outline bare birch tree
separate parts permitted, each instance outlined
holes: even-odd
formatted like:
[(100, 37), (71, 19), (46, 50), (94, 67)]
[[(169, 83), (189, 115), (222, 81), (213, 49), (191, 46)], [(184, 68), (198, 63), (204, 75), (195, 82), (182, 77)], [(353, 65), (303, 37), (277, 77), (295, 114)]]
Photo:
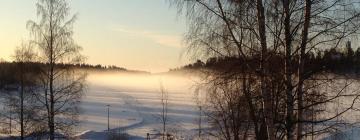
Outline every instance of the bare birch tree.
[(73, 68), (63, 65), (58, 64), (71, 64), (83, 61), (83, 57), (78, 53), (81, 51), (81, 47), (76, 44), (72, 37), (73, 35), (73, 24), (76, 20), (76, 16), (69, 16), (70, 8), (66, 0), (38, 0), (37, 6), (37, 14), (39, 18), (38, 22), (30, 20), (27, 24), (27, 27), (30, 31), (33, 38), (32, 43), (36, 44), (39, 55), (39, 61), (46, 64), (42, 71), (40, 81), (42, 85), (41, 88), (36, 95), (39, 103), (43, 106), (45, 119), (48, 125), (49, 139), (54, 140), (56, 132), (63, 133), (71, 132), (71, 128), (77, 123), (78, 108), (78, 104), (84, 89), (85, 74), (75, 70)]
[[(34, 61), (36, 55), (30, 43), (23, 43), (22, 45), (15, 50), (14, 59), (18, 64), (19, 71), (18, 75), (20, 83), (19, 98), (20, 102), (19, 109), (19, 113), (20, 133), (20, 139), (23, 140), (26, 133), (25, 130), (25, 124), (26, 120), (25, 116), (27, 116), (27, 119), (31, 119), (28, 117), (31, 115), (35, 116), (35, 115), (33, 111), (34, 107), (32, 103), (33, 101), (31, 95), (30, 89), (32, 89), (31, 86), (35, 86), (36, 80), (35, 75), (31, 73), (30, 68), (28, 67), (30, 63)], [(25, 98), (26, 97), (27, 101), (28, 101), (26, 105), (27, 108), (25, 110), (25, 103), (24, 105)], [(24, 95), (27, 90), (27, 96)]]

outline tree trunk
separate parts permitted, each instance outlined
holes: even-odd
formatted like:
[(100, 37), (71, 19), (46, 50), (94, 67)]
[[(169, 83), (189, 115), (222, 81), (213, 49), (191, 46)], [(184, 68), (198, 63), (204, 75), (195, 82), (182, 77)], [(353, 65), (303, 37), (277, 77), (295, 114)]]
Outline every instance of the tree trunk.
[(50, 133), (49, 131), (50, 139), (50, 140), (54, 140), (55, 127), (54, 124), (54, 114), (55, 116), (54, 109), (54, 93), (53, 84), (54, 80), (53, 76), (54, 76), (53, 74), (54, 68), (53, 64), (50, 65), (52, 65), (50, 69), (51, 69), (50, 72), (50, 86), (49, 84), (50, 88), (49, 86), (50, 92), (50, 110), (49, 115), (50, 113), (49, 122), (49, 127)]
[(290, 15), (291, 17), (290, 13), (289, 4), (290, 6), (289, 0), (284, 0), (283, 4), (285, 16), (284, 22), (285, 30), (285, 76), (285, 87), (287, 99), (286, 104), (287, 104), (286, 113), (286, 135), (288, 140), (290, 140), (294, 139), (293, 133), (294, 129), (294, 103), (293, 88), (292, 81), (293, 83), (292, 76), (292, 69), (291, 71), (292, 63), (291, 65), (292, 59), (292, 54), (291, 56), (292, 50), (292, 38), (291, 34)]
[(23, 119), (24, 113), (24, 85), (25, 87), (24, 82), (24, 64), (25, 63), (21, 62), (20, 71), (21, 71), (20, 76), (21, 74), (21, 86), (20, 101), (20, 124), (21, 138), (20, 136), (21, 140), (25, 139), (24, 138), (24, 117)]
[(257, 0), (257, 16), (258, 26), (259, 30), (258, 33), (260, 37), (261, 49), (260, 71), (261, 93), (263, 97), (263, 105), (264, 113), (263, 111), (265, 126), (266, 124), (266, 131), (268, 139), (273, 140), (275, 140), (275, 133), (273, 125), (272, 116), (271, 118), (272, 112), (272, 108), (271, 110), (272, 105), (271, 101), (271, 97), (270, 93), (266, 91), (266, 74), (267, 76), (266, 70), (266, 66), (265, 68), (267, 50), (266, 31), (264, 9), (262, 0)]
[(298, 114), (297, 137), (298, 140), (301, 140), (302, 138), (303, 125), (301, 121), (303, 120), (303, 84), (305, 79), (304, 78), (304, 67), (306, 54), (305, 54), (308, 36), (308, 32), (310, 23), (311, 3), (311, 0), (306, 0), (305, 11), (304, 20), (305, 18), (302, 36), (302, 40), (300, 48), (299, 66), (298, 71), (298, 85), (297, 89), (298, 97)]
[[(50, 136), (50, 140), (54, 140), (55, 127), (54, 116), (55, 118), (54, 107), (55, 102), (54, 99), (54, 68), (56, 64), (55, 65), (54, 50), (54, 39), (53, 30), (52, 20), (52, 16), (50, 16), (50, 47), (50, 52), (49, 56), (50, 66), (49, 81), (50, 105), (50, 117), (49, 124)], [(51, 9), (51, 13), (53, 12)], [(52, 8), (52, 5), (51, 6)]]

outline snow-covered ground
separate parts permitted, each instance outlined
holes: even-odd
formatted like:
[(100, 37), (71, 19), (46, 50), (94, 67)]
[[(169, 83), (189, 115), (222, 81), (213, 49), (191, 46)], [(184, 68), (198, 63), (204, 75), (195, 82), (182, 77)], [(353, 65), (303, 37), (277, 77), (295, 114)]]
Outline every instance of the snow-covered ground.
[[(197, 121), (199, 113), (195, 101), (194, 89), (199, 79), (188, 75), (165, 75), (135, 74), (113, 73), (102, 73), (89, 73), (87, 80), (87, 86), (85, 94), (81, 102), (81, 108), (80, 123), (76, 130), (78, 138), (89, 140), (106, 140), (108, 135), (107, 109), (107, 105), (110, 105), (110, 122), (109, 126), (112, 132), (118, 132), (130, 135), (132, 139), (145, 139), (148, 133), (153, 134), (157, 134), (162, 130), (161, 122), (159, 118), (161, 112), (160, 93), (161, 83), (169, 94), (169, 110), (168, 112), (169, 122), (166, 129), (173, 134), (184, 137), (184, 139), (191, 139), (197, 135)], [(353, 140), (359, 139), (360, 135), (360, 129), (356, 126), (351, 128), (345, 128), (332, 136), (326, 135), (315, 139), (334, 140), (340, 139)], [(359, 123), (360, 113), (357, 111), (350, 111), (344, 114), (345, 118), (339, 118), (343, 120), (353, 120)], [(349, 100), (345, 98), (338, 101), (342, 106), (348, 104)], [(349, 94), (357, 91), (358, 87), (350, 87), (355, 90), (344, 91)], [(6, 135), (0, 135), (0, 139), (3, 137), (9, 137)], [(332, 103), (329, 107), (336, 107)], [(341, 90), (340, 88), (334, 87), (334, 89)], [(208, 126), (202, 126), (204, 129)]]
[(177, 76), (155, 75), (142, 75), (128, 74), (90, 73), (88, 79), (88, 87), (81, 104), (82, 111), (80, 116), (81, 122), (78, 131), (83, 139), (101, 139), (104, 131), (107, 130), (107, 105), (110, 105), (110, 129), (119, 132), (124, 133), (141, 138), (145, 138), (147, 133), (154, 134), (158, 133), (162, 128), (159, 116), (161, 109), (159, 89), (162, 83), (169, 94), (169, 108), (168, 115), (169, 119), (168, 130), (180, 136), (191, 137), (196, 134), (197, 127), (196, 122), (199, 113), (196, 106), (194, 99), (193, 87), (196, 83), (197, 79), (189, 76)]

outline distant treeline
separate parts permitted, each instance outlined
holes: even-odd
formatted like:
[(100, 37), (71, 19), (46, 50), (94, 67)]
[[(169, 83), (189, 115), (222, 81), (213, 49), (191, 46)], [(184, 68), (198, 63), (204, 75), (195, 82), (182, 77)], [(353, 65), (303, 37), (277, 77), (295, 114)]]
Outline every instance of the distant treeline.
[[(141, 73), (146, 74), (149, 72), (133, 70), (129, 70), (124, 68), (113, 65), (106, 66), (98, 64), (99, 65), (83, 64), (57, 64), (57, 67), (63, 69), (74, 69), (90, 71), (95, 72), (122, 72), (137, 73)], [(20, 70), (19, 69), (20, 62), (0, 62), (0, 89), (4, 87), (6, 85), (19, 83), (17, 79), (20, 79), (16, 76), (19, 75)], [(42, 70), (42, 68), (46, 67), (46, 64), (35, 62), (27, 62), (23, 64), (27, 71), (28, 72), (32, 74), (34, 76), (39, 75)]]
[[(308, 53), (306, 61), (306, 69), (311, 70), (314, 72), (318, 72), (320, 71), (333, 73), (350, 74), (360, 74), (360, 48), (357, 48), (355, 52), (349, 44), (344, 48), (334, 48), (328, 49), (321, 51), (312, 52)], [(250, 61), (248, 60), (242, 60), (241, 58), (231, 57), (212, 57), (208, 59), (204, 62), (198, 59), (196, 62), (183, 66), (179, 68), (172, 69), (169, 71), (197, 70), (201, 69), (206, 70), (211, 70), (220, 71), (229, 70), (236, 71), (236, 69), (243, 68), (245, 67), (245, 62), (247, 63), (246, 65), (254, 66), (259, 65), (260, 56), (253, 56)], [(269, 62), (270, 67), (272, 67), (274, 71), (278, 71), (285, 64), (282, 61), (281, 56), (276, 53), (269, 53), (273, 55), (271, 55)], [(297, 66), (295, 62), (299, 60), (294, 57), (293, 69), (296, 70)]]

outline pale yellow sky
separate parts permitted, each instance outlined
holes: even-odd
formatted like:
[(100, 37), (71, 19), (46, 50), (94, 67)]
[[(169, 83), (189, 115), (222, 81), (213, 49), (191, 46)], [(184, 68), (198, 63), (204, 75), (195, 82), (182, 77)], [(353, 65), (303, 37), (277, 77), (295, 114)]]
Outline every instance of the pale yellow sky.
[[(73, 13), (78, 13), (78, 18), (74, 28), (75, 33), (74, 37), (78, 44), (83, 47), (83, 54), (88, 57), (87, 62), (91, 64), (116, 65), (130, 69), (142, 70), (154, 72), (161, 72), (187, 63), (188, 59), (180, 56), (185, 47), (182, 44), (182, 37), (186, 29), (184, 18), (178, 16), (175, 8), (169, 6), (168, 0), (71, 0), (70, 5)], [(29, 33), (26, 28), (26, 22), (31, 19), (36, 20), (35, 6), (36, 0), (0, 0), (0, 16), (2, 20), (0, 20), (0, 57), (11, 62), (11, 56), (16, 46), (20, 45), (22, 40), (27, 40)]]

